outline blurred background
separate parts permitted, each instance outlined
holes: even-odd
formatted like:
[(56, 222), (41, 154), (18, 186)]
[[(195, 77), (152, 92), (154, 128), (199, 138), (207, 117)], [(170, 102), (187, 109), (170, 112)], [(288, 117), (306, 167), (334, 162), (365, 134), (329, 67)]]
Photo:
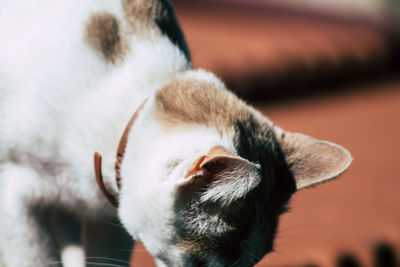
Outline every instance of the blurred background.
[[(400, 254), (400, 103), (400, 0), (175, 0), (173, 3), (190, 48), (194, 67), (207, 69), (215, 73), (225, 81), (229, 88), (255, 106), (276, 123), (287, 130), (301, 132), (322, 139), (333, 141), (349, 149), (355, 160), (345, 174), (337, 180), (295, 193), (290, 203), (290, 212), (282, 216), (275, 244), (275, 252), (269, 254), (256, 266), (392, 266), (387, 264), (376, 264), (374, 259), (383, 251)], [(141, 244), (135, 248), (132, 266), (155, 266)], [(352, 261), (350, 257), (356, 257), (358, 262)]]

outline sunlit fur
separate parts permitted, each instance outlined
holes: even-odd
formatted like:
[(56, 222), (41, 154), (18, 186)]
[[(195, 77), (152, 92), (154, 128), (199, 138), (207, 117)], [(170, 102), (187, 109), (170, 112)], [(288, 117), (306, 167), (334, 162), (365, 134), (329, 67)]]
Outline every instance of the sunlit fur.
[[(164, 0), (32, 1), (3, 0), (0, 5), (0, 54), (0, 267), (56, 266), (62, 259), (66, 267), (78, 267), (77, 259), (82, 259), (82, 251), (69, 238), (83, 232), (83, 245), (86, 255), (128, 261), (133, 238), (141, 240), (156, 259), (159, 266), (251, 266), (272, 248), (278, 217), (282, 213), (291, 194), (305, 182), (296, 172), (296, 162), (308, 162), (301, 169), (305, 174), (317, 169), (317, 181), (307, 180), (306, 186), (337, 176), (346, 169), (351, 157), (342, 147), (323, 145), (324, 160), (320, 160), (319, 141), (299, 138), (283, 138), (285, 132), (226, 89), (222, 81), (209, 72), (192, 69), (186, 45), (169, 3)], [(129, 134), (126, 150), (121, 166), (121, 191), (117, 187), (114, 176), (115, 155), (120, 137), (130, 117), (146, 97), (147, 101)], [(186, 175), (194, 162), (208, 153), (213, 147), (221, 147), (236, 157), (236, 161), (216, 160), (218, 172), (204, 168), (190, 176)], [(102, 169), (106, 187), (119, 197), (120, 205), (116, 210), (98, 189), (94, 178), (93, 161), (94, 151), (103, 155)], [(315, 156), (312, 162), (302, 160), (299, 148)], [(335, 161), (337, 166), (315, 167)], [(295, 147), (290, 140), (302, 145)], [(339, 160), (326, 161), (333, 156)]]

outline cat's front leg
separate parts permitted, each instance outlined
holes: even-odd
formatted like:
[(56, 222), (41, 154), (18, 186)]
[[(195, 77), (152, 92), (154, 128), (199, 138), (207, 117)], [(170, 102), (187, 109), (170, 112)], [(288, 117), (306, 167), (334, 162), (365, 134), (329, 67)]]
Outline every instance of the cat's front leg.
[[(49, 210), (45, 208), (42, 201), (46, 198), (46, 186), (42, 184), (40, 177), (33, 169), (16, 164), (8, 164), (0, 165), (0, 267), (21, 267), (44, 266), (48, 267), (55, 266), (60, 266), (60, 260), (56, 245), (49, 231), (50, 222), (49, 217)], [(48, 187), (48, 191), (52, 191)]]
[(83, 225), (83, 239), (87, 266), (98, 266), (102, 264), (113, 264), (116, 266), (130, 266), (130, 258), (134, 243), (132, 238), (121, 225), (116, 218), (104, 218), (96, 220), (89, 219), (85, 219)]
[(57, 209), (52, 212), (51, 221), (52, 232), (54, 235), (61, 255), (62, 267), (85, 267), (85, 258), (84, 251), (82, 246), (81, 231), (82, 230), (81, 223), (81, 219), (63, 210)]

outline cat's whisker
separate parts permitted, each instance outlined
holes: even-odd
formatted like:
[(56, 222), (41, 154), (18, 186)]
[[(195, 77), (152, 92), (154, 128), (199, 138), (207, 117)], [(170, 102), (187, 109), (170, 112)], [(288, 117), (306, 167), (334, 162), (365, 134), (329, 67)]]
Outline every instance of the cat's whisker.
[(250, 260), (253, 265), (255, 265), (258, 261), (258, 257), (257, 257), (253, 254), (248, 252), (248, 253), (246, 254), (250, 256)]
[(53, 261), (55, 262), (50, 262), (42, 266), (44, 267), (56, 265), (58, 265), (62, 266), (63, 263), (60, 261)]
[[(125, 249), (121, 249), (123, 248), (119, 249), (115, 249), (116, 251), (123, 252), (132, 252), (134, 249), (136, 251), (136, 249), (135, 248)], [(141, 250), (137, 250), (138, 251), (142, 251), (143, 250), (144, 252), (144, 249), (139, 249)]]
[(286, 259), (288, 259), (293, 262), (296, 262), (296, 258), (298, 258), (298, 256), (305, 257), (306, 255), (307, 254), (303, 250), (298, 247), (288, 244), (286, 244), (283, 246), (294, 249), (295, 251), (290, 253), (286, 253), (286, 252), (281, 250), (277, 251), (276, 251), (278, 255), (282, 255)]
[(289, 227), (282, 229), (279, 230), (278, 234), (281, 233), (285, 233), (285, 232), (300, 228), (311, 227), (319, 227), (324, 225), (320, 224), (315, 224), (309, 223), (311, 224), (301, 224)]
[(101, 257), (94, 256), (90, 257), (84, 257), (88, 260), (104, 260), (117, 262), (122, 263), (130, 264), (130, 261), (123, 260), (117, 259), (106, 257)]
[[(250, 258), (250, 260), (253, 265), (257, 263), (258, 259), (258, 257), (254, 255), (254, 254), (249, 251), (246, 251), (246, 253)], [(254, 250), (254, 245), (251, 244), (248, 240), (244, 239), (242, 242), (247, 244), (252, 251)]]
[[(296, 246), (291, 245), (291, 241), (290, 243), (282, 242), (278, 242), (283, 240), (281, 239), (277, 239), (276, 246), (277, 247), (282, 247), (291, 248), (295, 250), (300, 252), (303, 256), (305, 254), (303, 250), (300, 248)], [(310, 247), (307, 239), (295, 237), (292, 237), (302, 241), (302, 248), (306, 247), (308, 248)]]
[(98, 266), (113, 267), (128, 267), (124, 265), (115, 264), (111, 263), (96, 263), (98, 262), (85, 261), (86, 265), (87, 264)]
[(239, 263), (239, 259), (237, 260), (233, 263), (229, 266), (231, 267), (235, 267), (234, 266)]
[[(283, 259), (287, 261), (289, 258), (289, 261), (293, 262), (294, 264), (295, 260), (292, 256), (291, 256), (288, 254), (281, 251), (274, 251), (275, 260), (279, 262), (282, 262), (282, 258)], [(276, 265), (278, 265), (277, 263)]]
[(317, 228), (320, 229), (326, 227), (330, 227), (333, 225), (327, 224), (322, 224), (318, 223), (320, 224), (305, 224), (297, 225), (290, 227), (278, 230), (277, 237), (281, 235), (281, 234), (285, 234), (289, 232), (298, 230), (299, 229), (311, 228), (313, 229)]
[[(147, 252), (147, 250), (143, 248), (141, 249), (134, 249), (134, 251), (139, 252)], [(123, 251), (125, 250), (120, 250)], [(126, 249), (126, 251), (127, 251), (127, 250)]]
[(284, 243), (284, 244), (282, 243), (278, 245), (281, 247), (292, 249), (301, 254), (301, 255), (305, 255), (304, 249), (303, 251), (300, 247), (299, 249), (299, 247)]
[(269, 265), (274, 266), (280, 266), (284, 265), (281, 263), (284, 262), (282, 256), (280, 255), (276, 255), (273, 257), (269, 257), (267, 262), (268, 262)]
[(118, 228), (126, 230), (125, 229), (122, 225), (121, 225), (117, 223), (109, 221), (103, 220), (102, 222), (109, 225), (114, 226)]
[(292, 240), (301, 241), (304, 245), (304, 243), (307, 244), (308, 240), (305, 238), (299, 236), (293, 235), (277, 235), (276, 238), (276, 242), (277, 240), (276, 244), (279, 244), (279, 241), (288, 240)]

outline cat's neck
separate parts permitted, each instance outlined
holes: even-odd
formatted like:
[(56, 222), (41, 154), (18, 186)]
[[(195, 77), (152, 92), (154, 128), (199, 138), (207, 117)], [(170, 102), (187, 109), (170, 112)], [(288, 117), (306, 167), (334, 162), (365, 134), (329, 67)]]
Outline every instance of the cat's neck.
[[(116, 180), (120, 179), (119, 171), (116, 171), (115, 164), (118, 164), (118, 169), (124, 159), (127, 142), (133, 128), (137, 131), (140, 131), (140, 126), (135, 128), (136, 120), (146, 103), (146, 100), (152, 97), (157, 89), (163, 84), (163, 80), (158, 80), (148, 84), (146, 93), (144, 90), (135, 90), (135, 93), (128, 89), (124, 90), (120, 88), (120, 92), (114, 96), (109, 96), (110, 103), (104, 105), (110, 107), (117, 107), (119, 108), (106, 111), (99, 111), (103, 116), (102, 121), (98, 121), (98, 123), (102, 123), (102, 131), (97, 142), (93, 144), (93, 150), (102, 154), (103, 160), (102, 169), (104, 173), (104, 177), (107, 184), (113, 184), (114, 189), (115, 191)], [(131, 85), (136, 84), (133, 81)], [(131, 98), (131, 102), (127, 100)]]
[[(115, 176), (114, 171), (115, 157), (120, 139), (124, 129), (132, 116), (143, 100), (150, 97), (170, 79), (189, 68), (190, 65), (176, 47), (172, 46), (167, 39), (156, 41), (143, 41), (132, 44), (132, 53), (121, 65), (111, 67), (108, 75), (94, 82), (94, 88), (79, 99), (70, 109), (73, 113), (64, 115), (68, 120), (66, 129), (68, 138), (64, 138), (64, 142), (62, 154), (72, 162), (79, 161), (80, 165), (87, 166), (77, 175), (93, 175), (93, 153), (97, 151), (103, 155), (102, 169), (104, 178), (108, 184), (113, 184), (115, 190)], [(166, 55), (160, 58), (159, 54)]]

